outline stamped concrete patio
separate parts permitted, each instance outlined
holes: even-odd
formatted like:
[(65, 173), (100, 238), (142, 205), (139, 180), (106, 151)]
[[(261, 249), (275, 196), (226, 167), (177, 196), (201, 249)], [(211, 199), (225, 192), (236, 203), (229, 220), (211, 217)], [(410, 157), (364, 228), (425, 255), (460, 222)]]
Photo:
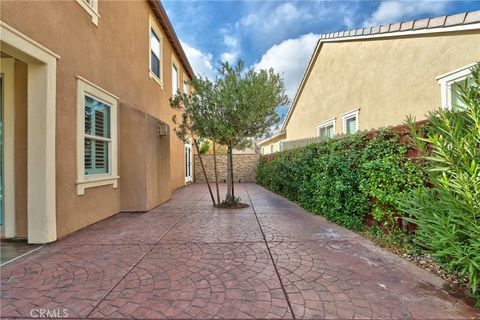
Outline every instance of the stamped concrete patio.
[(469, 318), (480, 317), (479, 313), (445, 294), (441, 289), (443, 281), (402, 259), (380, 249), (356, 234), (328, 222), (322, 217), (310, 215), (296, 205), (253, 184), (236, 186), (237, 195), (250, 204), (250, 208), (233, 211), (212, 209), (206, 185), (191, 185), (174, 193), (172, 200), (147, 213), (120, 214), (84, 229), (1, 268), (1, 317), (38, 317), (40, 310), (48, 310), (62, 316), (85, 318), (356, 318), (388, 319), (393, 318)]

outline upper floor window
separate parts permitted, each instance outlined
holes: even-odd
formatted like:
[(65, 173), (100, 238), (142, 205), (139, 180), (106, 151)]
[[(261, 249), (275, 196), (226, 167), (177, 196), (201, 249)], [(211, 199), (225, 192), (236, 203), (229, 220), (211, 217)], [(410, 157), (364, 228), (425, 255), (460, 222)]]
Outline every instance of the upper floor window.
[(274, 144), (270, 145), (270, 152), (271, 154), (274, 153), (274, 145), (272, 145)]
[(359, 128), (359, 123), (358, 119), (359, 115), (359, 109), (358, 109), (351, 111), (342, 115), (343, 121), (343, 133), (346, 134), (354, 134), (358, 132)]
[(317, 125), (317, 136), (323, 139), (324, 138), (330, 138), (334, 137), (335, 133), (335, 119), (330, 119), (332, 120), (325, 121)]
[(462, 92), (462, 88), (471, 74), (471, 69), (475, 63), (468, 65), (450, 72), (437, 78), (441, 91), (441, 102), (442, 108), (456, 110), (466, 107), (461, 97)]
[(184, 80), (183, 85), (183, 92), (184, 94), (188, 94), (188, 81), (186, 80)]
[(149, 18), (148, 40), (149, 42), (149, 50), (148, 55), (149, 63), (149, 77), (157, 82), (163, 90), (163, 50), (162, 46), (163, 42), (163, 35), (160, 27), (155, 17), (151, 16)]
[(159, 79), (160, 79), (161, 69), (161, 42), (159, 37), (156, 32), (152, 27), (150, 30), (150, 71)]
[(98, 0), (76, 0), (77, 3), (91, 16), (92, 22), (93, 24), (98, 25), (98, 21), (100, 16), (98, 12)]
[(77, 96), (78, 110), (77, 125), (78, 135), (77, 148), (77, 169), (78, 173), (77, 188), (77, 195), (83, 195), (85, 188), (93, 187), (110, 184), (115, 188), (118, 180), (117, 171), (117, 102), (118, 98), (105, 90), (80, 77), (77, 77)]
[(172, 64), (172, 94), (175, 95), (179, 89), (179, 75), (177, 66), (174, 64)]

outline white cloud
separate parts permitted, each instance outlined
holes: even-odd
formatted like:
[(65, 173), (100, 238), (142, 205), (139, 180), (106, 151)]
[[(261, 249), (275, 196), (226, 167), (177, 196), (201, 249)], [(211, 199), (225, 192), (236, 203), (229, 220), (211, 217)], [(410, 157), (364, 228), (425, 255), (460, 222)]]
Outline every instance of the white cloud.
[(431, 15), (441, 15), (448, 5), (448, 1), (439, 1), (421, 0), (419, 1), (410, 1), (406, 2), (400, 1), (395, 2), (385, 1), (382, 2), (377, 9), (369, 18), (364, 21), (364, 26), (380, 25), (380, 24), (400, 22), (417, 16), (426, 14)]
[(181, 44), (184, 50), (195, 73), (200, 75), (209, 77), (211, 79), (215, 78), (215, 74), (216, 72), (212, 62), (213, 58), (212, 54), (203, 52), (183, 42)]
[(287, 94), (292, 101), (297, 89), (306, 67), (319, 38), (318, 34), (309, 33), (294, 39), (289, 39), (271, 47), (264, 53), (259, 62), (254, 65), (254, 69), (267, 69), (272, 68), (283, 76)]
[(255, 11), (242, 18), (236, 25), (239, 30), (245, 27), (250, 28), (262, 33), (267, 34), (275, 30), (280, 31), (279, 28), (286, 28), (292, 23), (297, 23), (301, 22), (304, 23), (308, 20), (312, 19), (313, 17), (307, 7), (297, 7), (296, 4), (287, 2), (279, 5), (273, 8), (269, 3), (261, 8), (255, 7)]
[(239, 39), (235, 36), (231, 35), (224, 35), (224, 43), (225, 45), (228, 49), (228, 51), (222, 53), (220, 57), (222, 61), (226, 61), (230, 63), (231, 64), (236, 62), (240, 55), (240, 43)]

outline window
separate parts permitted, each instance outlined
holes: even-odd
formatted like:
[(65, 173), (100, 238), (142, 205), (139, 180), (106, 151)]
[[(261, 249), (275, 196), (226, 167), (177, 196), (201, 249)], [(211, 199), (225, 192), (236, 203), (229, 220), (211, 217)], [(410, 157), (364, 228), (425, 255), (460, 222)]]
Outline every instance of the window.
[(91, 17), (92, 23), (98, 26), (98, 21), (100, 16), (98, 12), (98, 0), (76, 0), (76, 1)]
[(261, 154), (265, 154), (264, 147), (262, 147), (261, 150)]
[(172, 64), (172, 95), (175, 95), (179, 89), (179, 75), (177, 66), (174, 64)]
[(284, 150), (284, 141), (283, 140), (279, 142), (279, 150), (280, 152)]
[(110, 116), (111, 110), (110, 106), (90, 96), (86, 92), (84, 111), (85, 118), (84, 161), (85, 175), (96, 174), (105, 174), (109, 173), (109, 150), (111, 150)]
[(161, 44), (160, 39), (157, 34), (153, 28), (151, 28), (150, 31), (150, 69), (153, 74), (159, 79), (160, 79), (161, 66), (161, 62), (160, 58), (161, 58), (160, 52)]
[(359, 109), (358, 109), (351, 111), (342, 115), (343, 121), (343, 133), (346, 134), (353, 134), (357, 133), (359, 129), (358, 120), (359, 113)]
[(441, 91), (441, 100), (442, 108), (451, 109), (456, 110), (461, 109), (465, 106), (461, 98), (461, 87), (464, 86), (471, 73), (471, 69), (474, 64), (471, 64), (441, 76), (437, 78)]
[(274, 145), (272, 145), (274, 144), (270, 145), (270, 153), (274, 153)]
[(112, 184), (115, 189), (117, 185), (117, 100), (119, 99), (107, 91), (97, 86), (85, 79), (78, 76), (77, 79), (77, 149), (77, 195), (83, 195), (86, 188)]
[(163, 49), (162, 51), (163, 36), (160, 30), (161, 30), (156, 20), (157, 19), (150, 15), (150, 20), (148, 33), (149, 39), (149, 74), (150, 78), (154, 80), (163, 88), (163, 68), (162, 64), (163, 60)]
[(330, 119), (332, 120), (325, 121), (317, 125), (317, 136), (323, 139), (326, 138), (331, 138), (335, 136), (335, 123), (336, 119)]
[(188, 94), (188, 81), (186, 80), (184, 80), (183, 85), (183, 90), (184, 94)]

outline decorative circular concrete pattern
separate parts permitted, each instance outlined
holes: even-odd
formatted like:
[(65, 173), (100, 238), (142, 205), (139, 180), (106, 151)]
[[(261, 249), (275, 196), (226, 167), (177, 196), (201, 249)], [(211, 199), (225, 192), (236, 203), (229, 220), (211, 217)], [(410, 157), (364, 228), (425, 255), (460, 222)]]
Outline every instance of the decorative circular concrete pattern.
[(1, 270), (1, 305), (2, 317), (29, 317), (32, 308), (67, 308), (70, 317), (87, 318), (230, 318), (376, 318), (380, 319), (403, 318), (469, 318), (480, 317), (478, 313), (439, 290), (439, 281), (432, 287), (432, 276), (425, 275), (419, 268), (389, 253), (383, 251), (358, 235), (331, 223), (319, 216), (310, 215), (293, 203), (254, 184), (236, 185), (237, 194), (245, 201), (251, 200), (252, 207), (234, 213), (212, 208), (206, 185), (191, 185), (175, 192), (171, 200), (147, 213), (122, 213), (81, 230), (30, 255), (6, 265)]
[(76, 317), (85, 318), (95, 305), (100, 302), (116, 283), (122, 279), (149, 247), (145, 245), (127, 245), (117, 246), (101, 245), (70, 247), (59, 246), (54, 244), (43, 248), (32, 254), (1, 268), (1, 317), (26, 317), (37, 316), (36, 312), (40, 309), (47, 309), (53, 312), (66, 309), (70, 317)]
[(266, 250), (257, 244), (238, 244), (233, 246), (229, 244), (179, 244), (175, 246), (158, 246), (130, 273), (98, 307), (91, 317), (120, 317), (179, 318), (290, 318), (291, 315), (272, 263)]
[(191, 214), (183, 218), (180, 224), (176, 225), (162, 240), (163, 243), (168, 242), (203, 242), (207, 243), (216, 242), (264, 242), (262, 234), (257, 221), (254, 215), (241, 214), (204, 213), (206, 214)]

